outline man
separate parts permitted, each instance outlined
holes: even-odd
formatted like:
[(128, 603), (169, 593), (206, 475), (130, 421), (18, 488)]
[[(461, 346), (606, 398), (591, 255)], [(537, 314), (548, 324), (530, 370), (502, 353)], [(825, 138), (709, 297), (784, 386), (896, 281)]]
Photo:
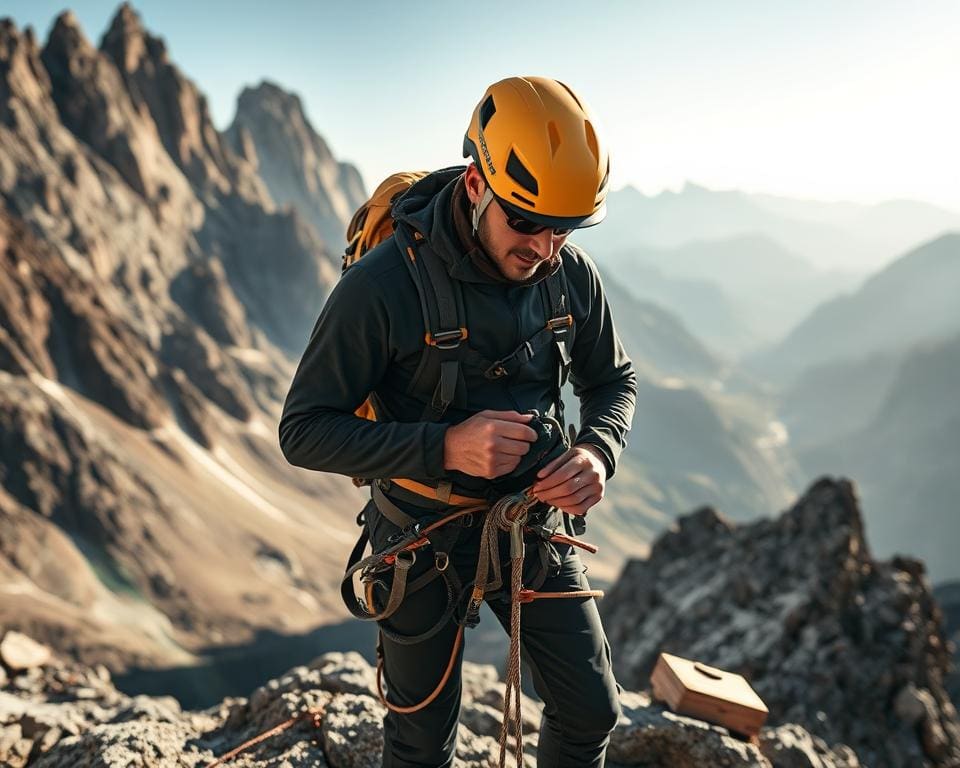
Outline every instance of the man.
[[(602, 498), (625, 442), (635, 406), (636, 376), (615, 331), (596, 267), (583, 251), (565, 242), (574, 228), (596, 225), (604, 216), (610, 161), (588, 110), (568, 86), (547, 78), (517, 77), (493, 84), (476, 107), (463, 143), (472, 164), (433, 172), (413, 185), (392, 206), (399, 231), (347, 269), (324, 306), (290, 388), (279, 429), (283, 454), (294, 465), (374, 480), (374, 498), (362, 511), (374, 551), (382, 551), (401, 528), (390, 520), (400, 513), (415, 519), (466, 499), (495, 498), (508, 484), (537, 437), (533, 411), (562, 419), (559, 385), (567, 372), (580, 403), (581, 425), (571, 448), (539, 469), (530, 491), (568, 529)], [(536, 600), (522, 606), (522, 659), (544, 704), (538, 753), (539, 766), (603, 766), (607, 743), (620, 711), (607, 643), (593, 598)], [(454, 652), (452, 672), (440, 686), (458, 631), (457, 614), (442, 623), (447, 599), (441, 578), (406, 596), (388, 621), (381, 622), (384, 673), (390, 705), (416, 711), (387, 713), (383, 766), (451, 766), (455, 752), (461, 688), (460, 649)], [(409, 576), (410, 581), (432, 567), (452, 570), (468, 584), (478, 563), (479, 525), (450, 525), (449, 564), (421, 554)], [(550, 544), (549, 558), (524, 568), (542, 567), (540, 591), (563, 592), (589, 589), (579, 556), (569, 544)], [(426, 304), (410, 273), (440, 266), (455, 289), (456, 301), (446, 301), (446, 316), (465, 319), (463, 327), (438, 335), (423, 327), (444, 312)], [(487, 595), (487, 601), (500, 622), (509, 629), (509, 596)], [(354, 414), (370, 393), (376, 421)], [(440, 629), (418, 643), (400, 639), (421, 635), (436, 622)]]

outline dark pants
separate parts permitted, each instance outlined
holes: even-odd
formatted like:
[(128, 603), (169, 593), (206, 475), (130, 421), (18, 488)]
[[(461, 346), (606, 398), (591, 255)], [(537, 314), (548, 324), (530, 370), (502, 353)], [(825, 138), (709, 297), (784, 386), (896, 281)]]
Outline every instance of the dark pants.
[[(532, 672), (533, 685), (544, 703), (538, 747), (538, 768), (587, 768), (603, 766), (609, 735), (619, 719), (619, 688), (612, 671), (609, 645), (603, 632), (595, 600), (591, 598), (538, 599), (521, 607), (522, 667)], [(384, 768), (431, 767), (449, 768), (454, 762), (461, 695), (462, 647), (449, 681), (432, 704), (413, 714), (388, 713), (384, 720)], [(384, 674), (388, 701), (406, 707), (420, 702), (432, 692), (442, 677), (450, 657), (458, 626), (452, 619), (435, 636), (415, 645), (402, 645), (383, 636)], [(384, 624), (402, 635), (417, 635), (433, 625), (448, 603), (442, 580), (437, 579), (418, 591), (407, 596), (398, 611)], [(539, 591), (559, 592), (589, 589), (582, 562), (574, 547), (559, 544), (560, 565), (553, 568)], [(460, 528), (451, 552), (451, 564), (465, 584), (474, 577), (480, 538), (480, 528)], [(387, 537), (399, 530), (370, 504), (364, 512), (373, 545), (381, 550)], [(488, 604), (508, 634), (510, 626), (510, 603), (501, 597), (488, 600)], [(411, 580), (429, 568), (434, 558), (428, 548), (411, 570)], [(505, 535), (500, 538), (504, 578), (509, 580), (509, 546)], [(526, 566), (532, 567), (538, 551), (534, 539), (528, 538)], [(469, 643), (470, 632), (468, 628), (463, 639)]]

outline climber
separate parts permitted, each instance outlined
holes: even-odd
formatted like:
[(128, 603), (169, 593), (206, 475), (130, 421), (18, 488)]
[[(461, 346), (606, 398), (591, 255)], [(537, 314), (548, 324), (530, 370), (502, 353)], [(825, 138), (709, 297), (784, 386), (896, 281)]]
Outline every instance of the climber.
[[(381, 620), (380, 650), (389, 706), (384, 722), (384, 767), (453, 765), (461, 693), (459, 633), (471, 617), (464, 600), (477, 568), (483, 515), (457, 513), (525, 489), (536, 503), (527, 522), (523, 583), (548, 594), (590, 590), (578, 550), (555, 532), (582, 533), (587, 510), (599, 502), (624, 446), (636, 402), (636, 375), (617, 335), (596, 267), (582, 249), (566, 241), (573, 230), (597, 224), (605, 217), (609, 156), (590, 110), (568, 85), (544, 77), (513, 77), (491, 84), (474, 110), (462, 145), (469, 164), (406, 177), (387, 205), (395, 231), (372, 248), (363, 247), (360, 229), (372, 227), (372, 206), (357, 212), (343, 275), (323, 307), (289, 389), (279, 427), (280, 446), (292, 465), (366, 479), (372, 494), (360, 517), (374, 554), (404, 549), (402, 599), (391, 604), (393, 569), (381, 568), (367, 582), (367, 605)], [(538, 748), (538, 766), (603, 766), (607, 743), (619, 716), (618, 687), (594, 598), (536, 600), (522, 605), (522, 659), (544, 704)], [(561, 390), (568, 377), (580, 405), (580, 429), (566, 438)], [(510, 597), (502, 589), (483, 596), (501, 624), (510, 627)], [(453, 520), (421, 537), (430, 520)]]

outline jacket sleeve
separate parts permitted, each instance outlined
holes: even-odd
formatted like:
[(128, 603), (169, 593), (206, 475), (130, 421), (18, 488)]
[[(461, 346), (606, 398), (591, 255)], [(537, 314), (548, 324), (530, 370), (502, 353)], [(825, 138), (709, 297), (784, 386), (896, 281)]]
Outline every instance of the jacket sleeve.
[(326, 301), (312, 332), (287, 394), (279, 426), (279, 445), (288, 462), (299, 467), (363, 478), (407, 477), (433, 479), (443, 477), (443, 444), (446, 425), (426, 422), (405, 423), (397, 422), (380, 423), (357, 417), (354, 412), (378, 385), (394, 353), (391, 341), (391, 321), (383, 288), (358, 263), (343, 275)]
[(570, 380), (575, 394), (580, 401), (580, 428), (574, 444), (589, 443), (600, 450), (607, 462), (608, 477), (613, 475), (630, 429), (636, 404), (637, 380), (633, 365), (617, 334), (596, 266), (580, 249), (576, 249), (577, 258), (567, 267), (568, 279), (576, 282), (573, 309), (578, 324), (571, 354), (572, 362)]

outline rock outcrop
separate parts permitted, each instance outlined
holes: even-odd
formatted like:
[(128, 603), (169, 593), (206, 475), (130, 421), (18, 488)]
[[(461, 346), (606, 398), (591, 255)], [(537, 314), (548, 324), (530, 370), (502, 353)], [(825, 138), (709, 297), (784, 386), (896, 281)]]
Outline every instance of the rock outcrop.
[[(277, 210), (254, 166), (214, 129), (201, 91), (171, 62), (162, 40), (146, 32), (130, 5), (123, 4), (98, 47), (90, 43), (72, 12), (57, 17), (45, 45), (8, 19), (0, 20), (0, 461), (0, 624), (30, 632), (59, 650), (119, 671), (134, 665), (190, 665), (196, 648), (224, 641), (248, 642), (258, 630), (306, 631), (343, 613), (331, 586), (343, 564), (328, 542), (349, 540), (355, 526), (342, 509), (360, 505), (346, 479), (311, 477), (286, 465), (276, 443), (275, 423), (294, 365), (337, 272), (330, 253), (308, 221), (292, 210)], [(284, 564), (312, 563), (310, 572), (262, 563), (258, 551), (281, 552)]]
[[(374, 670), (356, 653), (329, 653), (263, 684), (247, 697), (230, 698), (203, 711), (184, 711), (172, 697), (125, 696), (113, 687), (109, 673), (103, 666), (92, 668), (34, 655), (35, 664), (11, 666), (4, 651), (13, 633), (7, 633), (0, 650), (6, 682), (0, 678), (0, 762), (13, 768), (125, 768), (134, 763), (159, 768), (196, 768), (207, 764), (266, 731), (295, 718), (292, 726), (242, 751), (229, 765), (249, 768), (285, 765), (329, 766), (333, 768), (375, 768), (381, 764), (383, 706), (376, 695)], [(711, 766), (766, 768), (860, 768), (855, 754), (847, 747), (831, 748), (796, 725), (764, 729), (757, 745), (738, 740), (721, 727), (671, 713), (642, 693), (624, 693), (623, 716), (611, 739), (607, 764), (613, 768), (636, 765), (652, 768), (701, 768)], [(457, 768), (495, 767), (504, 687), (492, 667), (465, 663)], [(534, 767), (540, 714), (538, 705), (524, 696), (521, 704), (526, 766)], [(17, 637), (12, 641), (22, 644), (30, 639)]]
[(306, 115), (300, 98), (267, 80), (254, 87), (245, 88), (239, 96), (234, 120), (226, 133), (236, 149), (255, 162), (258, 171), (276, 205), (291, 205), (311, 222), (323, 239), (338, 251), (346, 245), (345, 232), (353, 212), (366, 198), (359, 174), (353, 166), (336, 160), (323, 138), (317, 134)]
[(954, 664), (953, 669), (948, 675), (945, 683), (949, 694), (954, 705), (960, 704), (960, 582), (952, 581), (937, 585), (934, 589), (934, 596), (940, 605), (944, 615), (945, 633), (954, 647)]
[(795, 722), (828, 742), (849, 744), (867, 766), (895, 768), (918, 765), (953, 766), (960, 760), (960, 721), (943, 685), (951, 665), (951, 649), (945, 638), (942, 614), (932, 594), (921, 562), (898, 556), (887, 562), (876, 562), (869, 553), (854, 488), (849, 481), (824, 478), (813, 485), (794, 506), (779, 517), (736, 526), (709, 507), (683, 517), (653, 545), (648, 559), (629, 563), (602, 606), (619, 680), (629, 688), (647, 681), (658, 653), (664, 650), (747, 676), (770, 709), (769, 725)]

